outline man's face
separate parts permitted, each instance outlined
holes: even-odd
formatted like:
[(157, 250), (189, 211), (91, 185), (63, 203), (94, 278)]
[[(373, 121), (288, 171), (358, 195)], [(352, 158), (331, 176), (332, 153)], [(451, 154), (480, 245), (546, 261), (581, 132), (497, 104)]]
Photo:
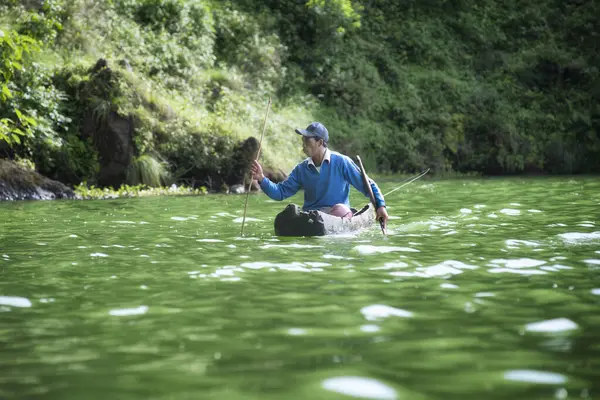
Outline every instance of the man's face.
[(321, 139), (320, 139), (313, 137), (307, 137), (303, 136), (302, 139), (303, 148), (303, 152), (309, 157), (311, 157), (316, 154), (318, 154), (318, 149), (320, 148), (321, 144)]

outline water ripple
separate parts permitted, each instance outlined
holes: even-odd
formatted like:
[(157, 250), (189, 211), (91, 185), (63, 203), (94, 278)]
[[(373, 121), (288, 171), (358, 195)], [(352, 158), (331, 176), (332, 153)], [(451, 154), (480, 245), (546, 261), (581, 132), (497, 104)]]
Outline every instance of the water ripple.
[(109, 311), (109, 315), (116, 316), (125, 316), (140, 315), (145, 314), (148, 310), (148, 306), (143, 305), (136, 308), (113, 309)]
[(565, 242), (569, 244), (586, 244), (587, 242), (598, 241), (600, 240), (600, 231), (590, 233), (574, 232), (570, 232), (557, 235)]
[(507, 380), (522, 382), (545, 384), (561, 384), (566, 383), (567, 380), (565, 376), (557, 373), (553, 373), (549, 372), (532, 370), (512, 370), (508, 371), (504, 374), (504, 378)]
[(379, 304), (374, 304), (362, 308), (361, 312), (367, 320), (373, 321), (392, 316), (402, 317), (405, 318), (409, 318), (413, 316), (413, 313), (409, 311), (392, 307), (390, 306)]
[(563, 332), (577, 329), (578, 325), (572, 321), (568, 319), (564, 318), (555, 319), (532, 323), (526, 325), (526, 331), (533, 332), (543, 332), (550, 333)]
[(382, 246), (365, 245), (354, 246), (354, 250), (364, 255), (369, 255), (385, 253), (396, 252), (420, 252), (420, 250), (415, 249), (407, 247)]
[(396, 391), (392, 388), (374, 379), (361, 377), (349, 376), (337, 377), (327, 379), (322, 382), (322, 387), (327, 390), (349, 396), (369, 399), (392, 400), (396, 400), (397, 396)]
[(546, 264), (546, 261), (537, 260), (528, 258), (522, 258), (518, 259), (495, 259), (490, 261), (491, 265), (496, 266), (496, 264), (504, 265), (507, 268), (528, 268), (540, 266)]

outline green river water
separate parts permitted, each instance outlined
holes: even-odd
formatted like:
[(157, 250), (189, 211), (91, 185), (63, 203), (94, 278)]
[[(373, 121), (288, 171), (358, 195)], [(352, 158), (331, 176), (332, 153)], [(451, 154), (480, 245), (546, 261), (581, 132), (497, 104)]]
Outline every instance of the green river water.
[[(600, 178), (575, 178), (514, 178), (434, 181), (420, 180), (388, 197), (389, 235), (385, 239), (377, 227), (350, 235), (320, 238), (278, 238), (273, 235), (273, 217), (290, 201), (302, 204), (302, 194), (282, 202), (271, 201), (263, 194), (250, 196), (245, 237), (239, 237), (244, 196), (163, 197), (93, 201), (17, 202), (0, 203), (0, 398), (45, 399), (559, 399), (600, 398)], [(367, 201), (352, 188), (352, 204), (358, 207)], [(394, 182), (380, 181), (384, 192), (394, 187)]]

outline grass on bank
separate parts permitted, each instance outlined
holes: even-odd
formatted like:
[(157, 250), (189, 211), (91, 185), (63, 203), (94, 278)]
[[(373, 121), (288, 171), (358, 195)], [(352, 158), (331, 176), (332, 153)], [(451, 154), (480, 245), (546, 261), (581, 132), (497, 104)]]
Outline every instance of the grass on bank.
[(146, 185), (121, 185), (118, 189), (108, 188), (99, 188), (93, 185), (89, 186), (85, 182), (74, 187), (75, 194), (81, 199), (89, 200), (125, 198), (157, 196), (173, 196), (206, 195), (208, 192), (204, 186), (196, 189), (184, 186), (179, 186), (173, 185), (169, 187), (150, 187)]

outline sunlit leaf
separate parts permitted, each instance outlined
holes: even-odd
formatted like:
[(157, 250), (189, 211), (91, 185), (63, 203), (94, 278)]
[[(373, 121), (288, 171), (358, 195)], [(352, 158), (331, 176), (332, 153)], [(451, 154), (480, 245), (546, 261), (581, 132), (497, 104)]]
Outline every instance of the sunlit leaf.
[(33, 126), (37, 126), (37, 121), (33, 118), (28, 116), (24, 116), (25, 121), (31, 125)]
[(5, 98), (11, 99), (13, 97), (12, 94), (7, 85), (2, 85), (2, 93)]

